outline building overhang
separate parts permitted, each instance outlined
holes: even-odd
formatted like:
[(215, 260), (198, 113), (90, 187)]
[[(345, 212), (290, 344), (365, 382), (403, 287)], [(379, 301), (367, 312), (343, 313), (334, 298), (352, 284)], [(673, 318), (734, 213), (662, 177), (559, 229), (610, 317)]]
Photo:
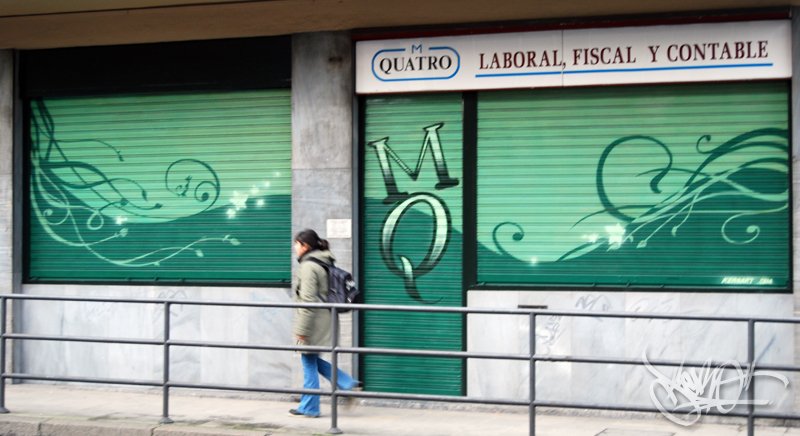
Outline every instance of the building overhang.
[(800, 0), (653, 0), (645, 2), (638, 0), (609, 0), (602, 2), (591, 0), (500, 0), (488, 2), (480, 0), (413, 0), (401, 1), (351, 0), (275, 0), (259, 1), (205, 0), (53, 0), (0, 0), (0, 48), (29, 49), (105, 45), (280, 35), (310, 32), (362, 29), (408, 28), (414, 26), (447, 26), (463, 23), (511, 22), (617, 16), (644, 16), (654, 14), (682, 14), (705, 11), (753, 10), (762, 11), (766, 8), (784, 8), (787, 12), (790, 6), (800, 6)]

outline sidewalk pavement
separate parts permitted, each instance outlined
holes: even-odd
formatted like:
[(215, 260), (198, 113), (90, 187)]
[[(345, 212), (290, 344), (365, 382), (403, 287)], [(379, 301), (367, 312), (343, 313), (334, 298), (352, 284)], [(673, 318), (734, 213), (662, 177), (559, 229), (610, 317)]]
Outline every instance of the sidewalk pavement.
[[(316, 419), (289, 416), (287, 412), (295, 403), (273, 398), (235, 398), (192, 394), (175, 389), (170, 396), (170, 416), (175, 422), (171, 424), (159, 424), (163, 402), (159, 391), (114, 391), (62, 385), (28, 384), (8, 384), (6, 390), (5, 404), (11, 413), (0, 415), (0, 436), (105, 436), (109, 435), (174, 436), (226, 435), (231, 436), (293, 436), (326, 434), (331, 425), (329, 404), (323, 404), (323, 417)], [(406, 435), (423, 436), (446, 435), (528, 435), (528, 417), (525, 408), (494, 411), (484, 407), (468, 407), (464, 410), (417, 406), (408, 408), (368, 405), (362, 403), (353, 407), (339, 406), (338, 427), (347, 435)], [(609, 418), (538, 414), (536, 436), (745, 436), (745, 425), (699, 423), (687, 428), (676, 425), (661, 417), (645, 419), (630, 418)], [(756, 436), (800, 435), (800, 428), (790, 428), (757, 426)]]

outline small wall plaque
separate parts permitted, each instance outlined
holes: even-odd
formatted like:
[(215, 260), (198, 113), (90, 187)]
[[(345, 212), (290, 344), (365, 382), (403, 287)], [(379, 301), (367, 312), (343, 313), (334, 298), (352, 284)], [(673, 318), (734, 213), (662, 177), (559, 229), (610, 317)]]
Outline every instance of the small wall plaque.
[(346, 239), (352, 237), (352, 219), (327, 219), (327, 230), (326, 234), (328, 239)]

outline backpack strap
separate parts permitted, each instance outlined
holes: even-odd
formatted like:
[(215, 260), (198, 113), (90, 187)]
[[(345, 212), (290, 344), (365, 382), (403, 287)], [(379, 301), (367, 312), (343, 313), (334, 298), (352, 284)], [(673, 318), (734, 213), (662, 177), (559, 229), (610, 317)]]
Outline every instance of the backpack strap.
[(321, 260), (317, 258), (311, 257), (310, 256), (307, 260), (311, 261), (321, 266), (325, 269), (326, 273), (329, 273), (329, 269), (330, 265)]
[[(304, 261), (308, 260), (319, 265), (323, 268), (325, 272), (328, 277), (329, 283), (329, 287), (330, 285), (330, 271), (329, 269), (330, 265), (321, 260), (317, 258), (311, 257), (306, 258), (308, 259), (304, 259)], [(322, 302), (325, 302), (321, 295), (319, 295), (320, 300), (322, 300)], [(330, 292), (330, 290), (327, 291)]]

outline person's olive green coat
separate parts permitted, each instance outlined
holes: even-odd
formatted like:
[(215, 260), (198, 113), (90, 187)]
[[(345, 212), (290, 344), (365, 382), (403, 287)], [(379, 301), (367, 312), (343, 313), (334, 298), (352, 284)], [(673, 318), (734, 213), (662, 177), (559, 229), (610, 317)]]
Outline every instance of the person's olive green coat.
[[(293, 282), (294, 300), (299, 303), (322, 303), (327, 302), (328, 286), (328, 276), (326, 270), (320, 265), (307, 258), (313, 257), (330, 265), (336, 260), (330, 251), (313, 250), (301, 256), (299, 265), (296, 270)], [(306, 337), (305, 345), (316, 346), (326, 346), (331, 344), (331, 317), (330, 310), (325, 308), (316, 309), (302, 308), (296, 308), (293, 326), (293, 335)]]

